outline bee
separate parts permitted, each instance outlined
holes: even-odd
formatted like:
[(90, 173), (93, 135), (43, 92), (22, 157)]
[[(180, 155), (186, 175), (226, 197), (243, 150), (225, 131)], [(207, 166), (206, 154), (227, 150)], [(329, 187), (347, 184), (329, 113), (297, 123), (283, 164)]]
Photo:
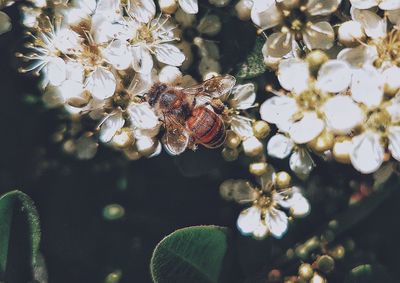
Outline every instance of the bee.
[(220, 146), (224, 143), (226, 135), (225, 126), (221, 117), (225, 107), (220, 99), (230, 93), (237, 80), (232, 76), (226, 75), (212, 78), (199, 85), (187, 88), (181, 89), (169, 86), (163, 83), (157, 83), (152, 86), (148, 93), (145, 94), (145, 99), (154, 110), (165, 128), (164, 135), (162, 139), (166, 149), (171, 155), (179, 155), (187, 149), (185, 148), (195, 149), (199, 144), (209, 148), (216, 148)]

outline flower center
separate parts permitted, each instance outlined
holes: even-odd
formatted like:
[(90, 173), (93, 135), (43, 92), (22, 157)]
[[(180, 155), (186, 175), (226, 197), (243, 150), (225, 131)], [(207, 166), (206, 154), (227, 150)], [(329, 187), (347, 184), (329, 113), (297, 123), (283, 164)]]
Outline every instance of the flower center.
[(151, 43), (154, 42), (154, 38), (153, 35), (151, 27), (150, 29), (147, 25), (143, 25), (138, 29), (137, 33), (137, 37), (139, 41), (143, 41), (147, 43)]
[(368, 118), (366, 124), (365, 123), (366, 128), (374, 130), (382, 134), (386, 134), (387, 127), (391, 124), (391, 117), (389, 113), (384, 109), (378, 109), (374, 111), (370, 113), (369, 112)]
[(294, 97), (299, 107), (303, 110), (313, 111), (317, 111), (325, 100), (326, 100), (326, 95), (323, 94), (323, 93), (313, 87), (303, 92), (299, 95)]
[(389, 62), (395, 65), (400, 66), (400, 30), (395, 28), (389, 33), (388, 33), (384, 39), (373, 40), (372, 43), (377, 48), (378, 54), (378, 58), (375, 62), (376, 67), (381, 67), (384, 62)]

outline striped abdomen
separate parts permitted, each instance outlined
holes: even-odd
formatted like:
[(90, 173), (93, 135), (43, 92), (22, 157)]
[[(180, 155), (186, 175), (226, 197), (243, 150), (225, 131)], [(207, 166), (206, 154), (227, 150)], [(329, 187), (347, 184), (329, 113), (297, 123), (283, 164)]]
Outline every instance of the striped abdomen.
[(212, 148), (219, 147), (224, 143), (225, 139), (225, 128), (222, 120), (217, 114), (210, 110), (205, 107), (198, 107), (193, 110), (192, 115), (187, 121), (187, 125), (188, 129), (192, 132), (193, 137), (196, 139), (196, 143), (202, 144), (207, 147)]

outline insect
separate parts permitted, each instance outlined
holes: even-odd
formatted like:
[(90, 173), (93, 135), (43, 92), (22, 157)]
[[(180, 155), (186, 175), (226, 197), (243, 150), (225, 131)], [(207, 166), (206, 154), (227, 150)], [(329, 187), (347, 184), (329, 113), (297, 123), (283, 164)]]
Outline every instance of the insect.
[(226, 75), (212, 78), (199, 85), (183, 89), (172, 87), (162, 83), (155, 83), (145, 97), (146, 101), (154, 108), (157, 115), (164, 124), (165, 132), (163, 138), (163, 142), (167, 151), (173, 155), (181, 154), (186, 148), (195, 149), (199, 143), (208, 148), (216, 148), (220, 146), (224, 143), (226, 134), (224, 124), (221, 115), (225, 107), (219, 98), (229, 94), (235, 84), (236, 80), (233, 76)]

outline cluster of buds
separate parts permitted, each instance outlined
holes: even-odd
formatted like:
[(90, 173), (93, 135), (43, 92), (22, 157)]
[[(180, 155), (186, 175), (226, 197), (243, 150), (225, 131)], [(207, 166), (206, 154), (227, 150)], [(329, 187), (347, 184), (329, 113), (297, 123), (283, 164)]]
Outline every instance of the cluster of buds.
[(290, 217), (302, 217), (308, 214), (310, 210), (310, 206), (308, 202), (301, 192), (300, 188), (291, 185), (291, 179), (289, 174), (285, 172), (278, 172), (277, 174), (271, 166), (267, 166), (264, 173), (257, 178), (259, 185), (255, 187), (245, 180), (228, 180), (222, 183), (220, 187), (220, 193), (224, 199), (234, 201), (240, 204), (250, 204), (251, 207), (244, 209), (240, 214), (237, 221), (237, 226), (240, 232), (244, 235), (250, 235), (258, 239), (262, 239), (270, 235), (280, 239), (287, 231)]
[(280, 269), (273, 269), (268, 273), (267, 280), (268, 283), (284, 282), (285, 283), (325, 283), (330, 282), (330, 278), (335, 278), (336, 265), (343, 267), (344, 259), (349, 260), (353, 254), (354, 248), (354, 242), (350, 239), (345, 240), (343, 243), (329, 244), (333, 238), (331, 228), (336, 225), (335, 221), (331, 221), (329, 230), (326, 230), (324, 234), (319, 237), (315, 236), (300, 244), (294, 249), (287, 249), (285, 256), (285, 260), (299, 259), (299, 262), (296, 275), (284, 275), (284, 271)]

